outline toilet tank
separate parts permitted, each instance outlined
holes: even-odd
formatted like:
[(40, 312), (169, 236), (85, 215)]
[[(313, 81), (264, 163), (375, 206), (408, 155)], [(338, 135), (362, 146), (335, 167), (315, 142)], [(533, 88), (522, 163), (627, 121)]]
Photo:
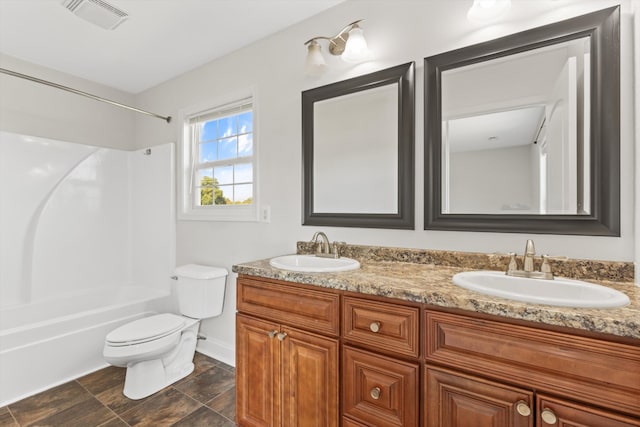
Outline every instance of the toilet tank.
[(218, 316), (222, 313), (223, 308), (226, 284), (226, 280), (228, 273), (225, 268), (191, 264), (180, 266), (175, 269), (175, 275), (177, 279), (176, 288), (180, 313), (191, 318), (201, 319)]

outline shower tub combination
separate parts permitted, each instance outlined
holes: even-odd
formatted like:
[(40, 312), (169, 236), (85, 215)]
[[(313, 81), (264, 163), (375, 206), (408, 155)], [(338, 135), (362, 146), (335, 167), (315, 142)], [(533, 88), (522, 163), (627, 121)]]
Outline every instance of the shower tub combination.
[(161, 310), (171, 310), (171, 276), (174, 264), (173, 163), (174, 149), (171, 143), (144, 150), (129, 152), (0, 132), (0, 407), (106, 366), (101, 352), (107, 332), (125, 323)]

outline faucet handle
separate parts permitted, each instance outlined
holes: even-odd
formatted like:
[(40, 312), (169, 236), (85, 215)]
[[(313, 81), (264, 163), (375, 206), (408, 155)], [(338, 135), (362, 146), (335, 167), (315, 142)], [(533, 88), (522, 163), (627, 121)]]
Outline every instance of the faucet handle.
[(542, 254), (542, 259), (543, 261), (540, 270), (541, 272), (546, 274), (548, 276), (545, 278), (553, 278), (553, 275), (551, 267), (549, 260), (553, 260), (562, 261), (569, 259), (565, 256), (550, 256), (546, 254)]
[(542, 264), (540, 270), (543, 273), (552, 273), (551, 268), (548, 261), (549, 260), (549, 256), (545, 254), (543, 254), (542, 257)]
[(335, 259), (336, 258), (340, 258), (340, 253), (339, 246), (342, 245), (346, 245), (346, 242), (342, 241), (335, 241), (331, 244), (332, 247), (332, 251), (331, 251)]
[(516, 254), (515, 252), (511, 252), (507, 254), (511, 257), (510, 258), (508, 266), (508, 271), (514, 271), (518, 269), (518, 267), (516, 258)]

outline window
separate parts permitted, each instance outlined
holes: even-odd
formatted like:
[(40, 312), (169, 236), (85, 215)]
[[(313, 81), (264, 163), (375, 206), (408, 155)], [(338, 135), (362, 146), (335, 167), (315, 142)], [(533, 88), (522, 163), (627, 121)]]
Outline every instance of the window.
[(256, 220), (255, 193), (255, 158), (254, 115), (252, 98), (247, 98), (216, 108), (184, 115), (183, 156), (182, 208), (181, 219), (232, 220)]

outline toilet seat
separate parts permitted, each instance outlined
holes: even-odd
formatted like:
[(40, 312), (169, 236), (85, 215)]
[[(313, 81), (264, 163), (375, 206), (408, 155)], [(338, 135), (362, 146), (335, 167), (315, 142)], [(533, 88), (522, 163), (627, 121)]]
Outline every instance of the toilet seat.
[(140, 319), (124, 325), (110, 332), (106, 337), (106, 344), (113, 347), (130, 346), (161, 339), (177, 332), (181, 330), (187, 322), (184, 317), (169, 313), (163, 313)]

